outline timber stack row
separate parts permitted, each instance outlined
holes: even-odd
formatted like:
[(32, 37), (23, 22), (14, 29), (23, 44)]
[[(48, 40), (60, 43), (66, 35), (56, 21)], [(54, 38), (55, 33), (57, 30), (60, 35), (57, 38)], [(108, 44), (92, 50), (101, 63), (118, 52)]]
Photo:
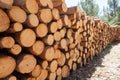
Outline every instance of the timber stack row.
[(85, 66), (84, 65), (88, 62), (86, 61), (92, 60), (95, 55), (97, 55), (110, 43), (117, 40), (120, 40), (120, 27), (116, 26), (117, 27), (111, 27), (107, 24), (101, 21), (97, 18), (94, 18), (87, 16), (85, 12), (81, 12), (77, 6), (69, 8), (68, 9), (64, 0), (9, 0), (0, 0), (0, 79), (3, 80), (61, 80), (64, 78), (69, 76), (70, 72), (75, 70), (79, 67)]

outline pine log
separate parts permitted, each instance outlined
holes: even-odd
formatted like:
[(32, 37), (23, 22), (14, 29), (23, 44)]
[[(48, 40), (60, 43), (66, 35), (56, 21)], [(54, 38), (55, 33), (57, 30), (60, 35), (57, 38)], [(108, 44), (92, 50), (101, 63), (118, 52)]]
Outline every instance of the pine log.
[(25, 54), (21, 56), (20, 55), (17, 59), (17, 63), (16, 70), (17, 71), (23, 74), (28, 73), (30, 73), (32, 70), (33, 72), (33, 70), (35, 67), (37, 62), (34, 56), (30, 54)]
[(52, 73), (50, 73), (48, 79), (51, 80), (55, 80), (56, 78), (56, 73), (54, 72)]
[(46, 60), (42, 62), (42, 68), (45, 69), (48, 67), (48, 60), (47, 62)]
[(77, 64), (75, 63), (73, 63), (73, 68), (72, 66), (73, 69), (71, 70), (75, 71), (77, 68)]
[(48, 71), (44, 69), (42, 69), (41, 74), (35, 79), (38, 80), (45, 80), (46, 79), (48, 75)]
[(59, 66), (63, 66), (65, 64), (66, 58), (65, 60), (65, 56), (61, 51), (61, 57), (57, 59), (58, 64)]
[(15, 43), (15, 41), (12, 37), (8, 36), (4, 37), (3, 36), (0, 40), (0, 48), (12, 48)]
[(14, 44), (9, 50), (10, 53), (14, 55), (19, 55), (21, 52), (22, 51), (22, 47), (18, 44)]
[(68, 51), (65, 55), (67, 60), (68, 59), (70, 58), (70, 55)]
[(36, 37), (35, 32), (31, 29), (27, 29), (29, 28), (25, 29), (18, 34), (17, 34), (16, 38), (18, 38), (16, 40), (24, 47), (31, 47), (34, 43), (36, 39)]
[(0, 32), (4, 32), (5, 31), (9, 28), (10, 22), (9, 18), (5, 12), (1, 9), (0, 10)]
[(39, 7), (47, 7), (48, 1), (49, 0), (37, 0)]
[(64, 38), (67, 31), (66, 28), (64, 28), (60, 30), (61, 39), (62, 38)]
[(54, 48), (52, 47), (47, 47), (44, 51), (40, 56), (43, 60), (44, 59), (48, 61), (52, 61), (54, 57)]
[(53, 60), (50, 64), (50, 72), (55, 72), (57, 70), (58, 64), (56, 60)]
[[(39, 10), (38, 4), (36, 0), (14, 0), (14, 5), (17, 5), (23, 8), (27, 13), (31, 13), (36, 14), (38, 12), (38, 8)], [(34, 6), (34, 7), (33, 8), (33, 6)]]
[(34, 55), (38, 56), (39, 55), (44, 51), (44, 43), (41, 41), (37, 41), (31, 46), (33, 47), (30, 47), (29, 51)]
[(49, 34), (43, 39), (46, 44), (49, 45), (53, 45), (54, 42), (54, 38), (52, 34)]
[(69, 67), (66, 65), (65, 64), (62, 68), (62, 77), (64, 78), (69, 76), (70, 72)]
[(40, 24), (36, 27), (35, 31), (37, 35), (37, 37), (40, 37), (41, 38), (46, 36), (48, 32), (48, 29), (46, 24), (42, 23)]
[(14, 33), (19, 32), (23, 30), (23, 25), (21, 23), (15, 22), (17, 23), (13, 23), (7, 31), (9, 33)]
[(36, 78), (41, 74), (42, 68), (40, 65), (36, 65), (35, 67), (30, 74), (31, 75)]
[(4, 9), (10, 9), (12, 7), (14, 0), (0, 0), (0, 8), (4, 8), (2, 9), (6, 8)]
[(53, 4), (52, 0), (48, 0), (47, 5), (48, 3), (48, 8), (53, 9)]
[(22, 23), (26, 21), (27, 17), (26, 12), (18, 6), (13, 6), (9, 11), (8, 13), (10, 18), (13, 22), (17, 22)]
[(60, 41), (61, 37), (60, 32), (58, 31), (54, 33), (54, 40), (56, 41)]
[(16, 66), (16, 62), (15, 59), (9, 56), (0, 56), (0, 78), (4, 78), (11, 74), (14, 70)]
[(50, 26), (48, 27), (50, 27), (50, 31), (51, 33), (55, 33), (57, 31), (58, 27), (57, 22), (51, 22)]
[(59, 10), (57, 8), (53, 8), (52, 11), (53, 19), (55, 20), (59, 20), (60, 18)]
[(67, 40), (65, 39), (61, 39), (60, 43), (60, 47), (61, 49), (68, 50), (67, 44)]
[(57, 59), (61, 57), (61, 51), (59, 49), (55, 49), (54, 58), (55, 59)]
[(57, 76), (61, 75), (62, 74), (61, 67), (58, 67), (57, 71), (56, 72)]
[(40, 11), (39, 9), (38, 16), (40, 21), (46, 23), (47, 23), (51, 22), (52, 18), (52, 11), (49, 9), (41, 9)]
[(37, 27), (39, 23), (39, 21), (38, 17), (34, 14), (29, 14), (31, 15), (28, 15), (26, 23), (28, 27)]
[(61, 29), (63, 26), (62, 19), (58, 19), (60, 20), (57, 20), (58, 28), (59, 29)]

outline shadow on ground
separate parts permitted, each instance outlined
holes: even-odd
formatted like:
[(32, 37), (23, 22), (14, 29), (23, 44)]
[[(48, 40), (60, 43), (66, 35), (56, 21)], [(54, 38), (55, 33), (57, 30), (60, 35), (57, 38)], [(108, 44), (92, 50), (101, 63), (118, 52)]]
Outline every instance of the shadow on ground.
[(118, 42), (114, 42), (106, 47), (99, 55), (94, 57), (92, 61), (86, 63), (88, 64), (84, 66), (85, 67), (79, 68), (75, 71), (72, 71), (69, 77), (68, 77), (62, 80), (86, 80), (91, 77), (96, 70), (96, 67), (100, 66), (98, 67), (104, 67), (102, 64), (103, 61), (102, 60), (106, 54), (107, 55), (109, 53), (112, 47), (113, 46), (118, 44), (119, 42), (120, 44), (120, 42), (116, 41)]

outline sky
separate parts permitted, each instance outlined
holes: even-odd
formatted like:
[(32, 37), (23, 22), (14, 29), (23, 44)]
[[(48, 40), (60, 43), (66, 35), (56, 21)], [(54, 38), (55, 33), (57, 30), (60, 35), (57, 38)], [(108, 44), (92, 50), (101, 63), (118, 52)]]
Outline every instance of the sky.
[[(102, 11), (104, 7), (107, 7), (107, 0), (96, 0), (96, 4), (98, 4), (100, 9), (99, 13), (102, 14)], [(70, 7), (78, 5), (78, 2), (79, 4), (80, 0), (65, 0), (66, 3), (68, 7)]]

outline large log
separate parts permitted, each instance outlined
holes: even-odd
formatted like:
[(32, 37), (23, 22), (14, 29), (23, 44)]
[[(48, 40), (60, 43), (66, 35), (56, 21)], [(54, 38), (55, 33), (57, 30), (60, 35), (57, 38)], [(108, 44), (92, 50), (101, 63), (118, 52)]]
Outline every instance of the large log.
[(15, 59), (9, 56), (0, 56), (0, 78), (4, 78), (11, 74), (14, 70), (16, 66), (16, 62)]

